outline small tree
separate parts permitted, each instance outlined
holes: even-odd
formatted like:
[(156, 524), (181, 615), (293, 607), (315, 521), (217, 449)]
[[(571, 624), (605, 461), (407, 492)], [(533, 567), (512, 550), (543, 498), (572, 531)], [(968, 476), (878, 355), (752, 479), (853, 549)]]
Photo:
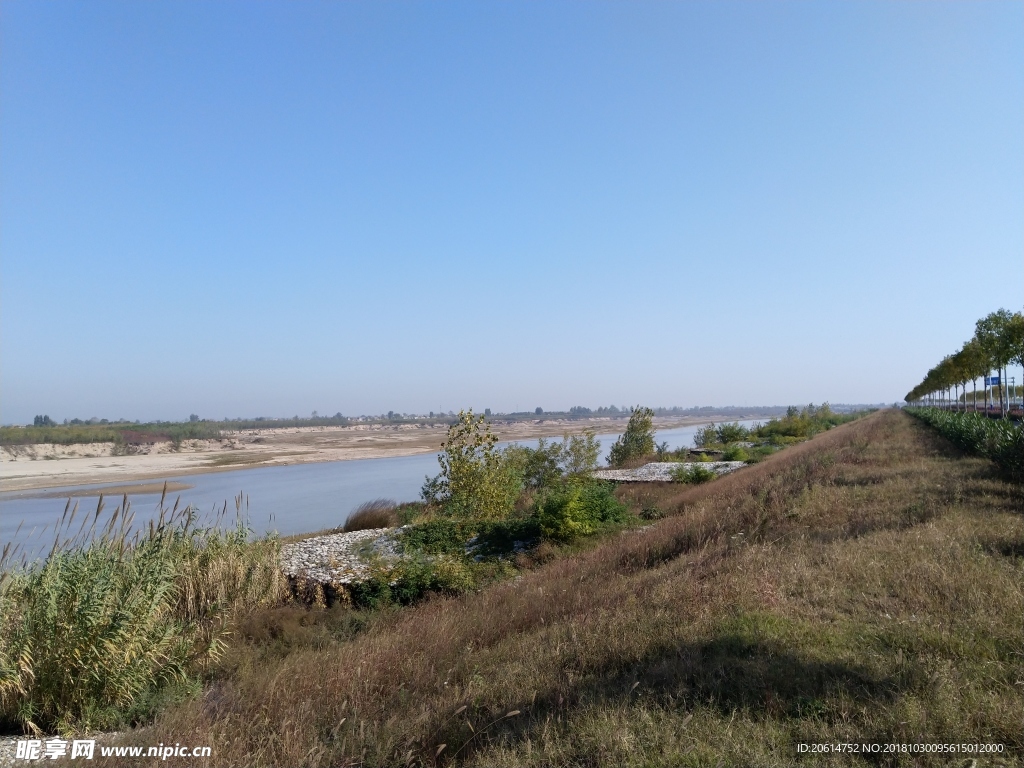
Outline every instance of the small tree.
[(596, 468), (600, 454), (600, 445), (593, 430), (585, 430), (582, 434), (572, 435), (567, 434), (563, 437), (561, 462), (565, 472), (569, 475), (583, 475)]
[(700, 448), (706, 448), (716, 443), (718, 435), (716, 424), (712, 421), (710, 424), (696, 430), (693, 438), (695, 447)]
[(428, 478), (423, 488), (424, 499), (438, 502), (446, 513), (465, 518), (499, 519), (508, 515), (512, 510), (521, 488), (521, 479), (515, 465), (503, 452), (495, 449), (497, 438), (491, 431), (483, 416), (476, 416), (471, 411), (458, 413), (458, 420), (450, 427), (438, 459), (442, 472), (433, 479)]
[(631, 415), (625, 432), (613, 445), (610, 452), (609, 461), (610, 466), (620, 466), (627, 461), (649, 455), (654, 452), (655, 446), (653, 424), (653, 409), (637, 406), (631, 409)]

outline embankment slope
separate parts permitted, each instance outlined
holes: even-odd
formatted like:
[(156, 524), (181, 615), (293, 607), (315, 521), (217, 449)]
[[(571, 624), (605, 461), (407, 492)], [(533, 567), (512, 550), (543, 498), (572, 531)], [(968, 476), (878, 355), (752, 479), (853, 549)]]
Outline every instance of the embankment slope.
[[(1005, 745), (997, 764), (1020, 765), (1022, 675), (1020, 649), (1024, 542), (1021, 489), (998, 480), (987, 461), (965, 457), (926, 428), (897, 411), (884, 411), (832, 431), (708, 485), (692, 488), (634, 485), (619, 492), (633, 504), (659, 508), (669, 516), (644, 530), (623, 533), (592, 548), (533, 567), (516, 580), (469, 595), (369, 617), (353, 636), (352, 614), (282, 609), (249, 619), (204, 698), (168, 710), (152, 728), (131, 735), (137, 743), (176, 742), (213, 746), (211, 765), (351, 765), (458, 764), (488, 766), (611, 765), (790, 765), (800, 760), (795, 742), (987, 742)], [(948, 755), (898, 756), (891, 759), (814, 755), (806, 765), (960, 765)]]

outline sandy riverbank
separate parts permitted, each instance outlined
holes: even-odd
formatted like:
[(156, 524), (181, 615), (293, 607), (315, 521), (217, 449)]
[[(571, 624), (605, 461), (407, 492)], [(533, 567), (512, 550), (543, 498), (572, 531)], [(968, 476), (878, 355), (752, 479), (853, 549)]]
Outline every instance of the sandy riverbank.
[[(225, 432), (223, 439), (187, 441), (175, 452), (169, 442), (140, 445), (134, 455), (113, 455), (113, 444), (5, 446), (0, 451), (0, 489), (7, 491), (27, 490), (113, 482), (126, 483), (202, 473), (266, 466), (412, 455), (437, 451), (447, 432), (445, 425), (355, 425), (342, 427), (311, 427)], [(543, 420), (492, 425), (500, 440), (521, 440), (561, 436), (564, 432), (577, 433), (590, 428), (599, 433), (612, 433), (624, 430), (627, 419)], [(679, 418), (660, 418), (655, 420), (656, 429), (663, 429), (705, 423), (707, 419)]]

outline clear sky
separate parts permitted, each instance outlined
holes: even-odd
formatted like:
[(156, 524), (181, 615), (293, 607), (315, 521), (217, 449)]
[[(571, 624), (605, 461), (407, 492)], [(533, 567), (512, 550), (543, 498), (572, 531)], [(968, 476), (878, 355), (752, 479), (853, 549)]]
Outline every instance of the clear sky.
[(5, 0), (0, 5), (0, 421), (24, 423), (34, 416), (152, 419), (341, 413), (622, 405), (721, 405), (896, 401), (972, 334), (974, 320), (997, 308), (1024, 304), (1024, 2), (618, 2), (45, 2)]

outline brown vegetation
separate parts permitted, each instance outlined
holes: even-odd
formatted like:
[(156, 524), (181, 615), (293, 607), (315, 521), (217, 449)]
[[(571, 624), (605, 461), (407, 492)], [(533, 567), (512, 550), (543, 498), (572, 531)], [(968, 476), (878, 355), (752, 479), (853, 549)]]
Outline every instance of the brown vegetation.
[[(458, 598), (432, 600), (413, 608), (378, 612), (269, 610), (248, 617), (243, 638), (224, 659), (206, 696), (166, 711), (152, 727), (132, 734), (133, 743), (175, 742), (213, 746), (211, 765), (364, 765), (451, 764), (490, 766), (605, 765), (788, 765), (799, 761), (795, 742), (1000, 742), (1007, 751), (994, 764), (1021, 764), (1021, 621), (1024, 545), (1021, 490), (998, 479), (986, 460), (964, 457), (938, 436), (899, 412), (885, 411), (826, 433), (713, 483), (684, 489), (666, 484), (621, 488), (618, 495), (636, 509), (657, 510), (666, 517), (644, 529), (622, 532), (594, 547), (539, 563), (516, 580)], [(965, 765), (947, 755), (873, 757), (869, 762), (888, 765)], [(811, 756), (806, 764), (848, 766), (861, 760), (847, 755)]]
[(344, 532), (397, 527), (400, 522), (396, 502), (389, 499), (379, 498), (362, 504), (349, 516), (344, 525)]

